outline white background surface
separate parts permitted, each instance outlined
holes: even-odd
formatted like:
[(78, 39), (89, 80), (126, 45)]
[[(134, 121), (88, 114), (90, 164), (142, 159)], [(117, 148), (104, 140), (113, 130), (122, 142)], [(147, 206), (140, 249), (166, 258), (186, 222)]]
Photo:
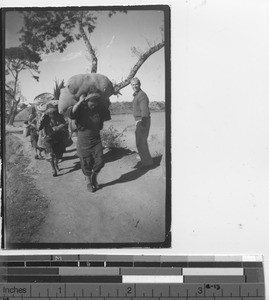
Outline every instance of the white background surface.
[[(259, 254), (264, 255), (267, 296), (269, 287), (269, 243), (268, 239), (269, 223), (268, 214), (269, 192), (269, 13), (269, 0), (173, 0), (169, 1), (147, 1), (147, 4), (171, 4), (172, 40), (172, 249), (145, 249), (68, 251), (63, 251), (76, 254), (79, 252), (96, 253), (201, 255), (234, 254), (240, 255)], [(44, 6), (44, 1), (2, 1), (0, 6)], [(90, 5), (125, 5), (126, 1), (106, 1), (90, 1)], [(88, 5), (89, 1), (58, 1), (57, 6), (76, 5)], [(127, 2), (131, 5), (144, 4), (140, 1)], [(46, 5), (54, 5), (55, 1), (46, 1)]]

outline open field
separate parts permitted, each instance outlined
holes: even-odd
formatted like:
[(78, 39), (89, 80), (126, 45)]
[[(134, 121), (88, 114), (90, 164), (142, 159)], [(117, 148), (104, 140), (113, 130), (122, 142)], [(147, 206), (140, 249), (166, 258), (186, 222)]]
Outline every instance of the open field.
[[(120, 132), (124, 131), (123, 139), (125, 140), (123, 144), (131, 150), (136, 150), (134, 133), (135, 131), (135, 123), (132, 115), (128, 114), (123, 114), (121, 115), (112, 115), (112, 120), (104, 123), (104, 129), (112, 125), (116, 129)], [(162, 153), (163, 143), (165, 131), (165, 112), (157, 112), (151, 114), (151, 126), (148, 141), (151, 154), (154, 155), (157, 153)]]

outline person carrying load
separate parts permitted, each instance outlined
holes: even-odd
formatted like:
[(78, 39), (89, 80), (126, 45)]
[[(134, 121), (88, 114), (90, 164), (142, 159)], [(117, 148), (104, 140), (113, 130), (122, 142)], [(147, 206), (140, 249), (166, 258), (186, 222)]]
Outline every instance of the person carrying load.
[(97, 180), (97, 175), (104, 166), (103, 155), (103, 148), (100, 135), (100, 131), (103, 127), (103, 123), (106, 118), (106, 113), (100, 104), (100, 93), (98, 93), (97, 89), (92, 88), (88, 95), (82, 94), (77, 103), (67, 109), (66, 114), (70, 119), (74, 119), (77, 127), (77, 153), (80, 159), (81, 167), (82, 171), (85, 176), (88, 192), (95, 192), (99, 187)]
[(109, 97), (114, 94), (114, 88), (112, 83), (105, 75), (94, 73), (88, 74), (80, 74), (72, 76), (68, 81), (67, 86), (61, 90), (58, 108), (59, 112), (73, 120), (75, 120), (75, 124), (77, 132), (77, 154), (80, 159), (82, 171), (85, 176), (87, 184), (87, 190), (92, 192), (96, 191), (99, 187), (97, 180), (97, 175), (104, 166), (103, 155), (103, 149), (100, 135), (100, 131), (103, 127), (103, 122), (107, 121), (111, 119), (109, 108), (110, 102)]
[(65, 139), (68, 135), (68, 125), (63, 116), (60, 113), (59, 115), (57, 106), (48, 106), (42, 118), (38, 129), (44, 131), (44, 136), (45, 156), (46, 160), (50, 162), (52, 168), (52, 172), (54, 177), (58, 175), (56, 172), (60, 170), (58, 165), (59, 159), (61, 159), (65, 150)]

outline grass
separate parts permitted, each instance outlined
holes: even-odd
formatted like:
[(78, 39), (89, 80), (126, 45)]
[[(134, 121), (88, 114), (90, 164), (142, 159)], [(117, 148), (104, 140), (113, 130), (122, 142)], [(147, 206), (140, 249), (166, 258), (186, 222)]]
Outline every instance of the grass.
[(31, 160), (24, 153), (22, 144), (18, 138), (11, 134), (7, 134), (6, 139), (6, 167), (4, 171), (6, 172), (6, 180), (4, 206), (5, 230), (7, 245), (11, 243), (34, 243), (39, 241), (39, 231), (47, 213), (49, 203), (48, 201), (35, 186), (35, 182), (31, 175), (32, 174), (28, 168)]
[(104, 147), (110, 149), (117, 148), (121, 148), (123, 147), (124, 137), (124, 132), (126, 131), (126, 127), (122, 132), (120, 132), (111, 125), (106, 129), (103, 129), (101, 132), (101, 136), (102, 142)]

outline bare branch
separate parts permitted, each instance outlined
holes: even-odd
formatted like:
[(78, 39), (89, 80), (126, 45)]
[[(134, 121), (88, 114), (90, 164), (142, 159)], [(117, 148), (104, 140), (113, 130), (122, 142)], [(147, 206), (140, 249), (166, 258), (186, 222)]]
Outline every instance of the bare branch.
[(162, 41), (164, 41), (164, 26), (163, 24), (160, 28), (162, 37)]
[[(149, 47), (151, 48), (152, 46), (151, 42), (147, 39), (146, 40), (146, 41)], [(155, 46), (155, 43), (154, 44)]]
[(90, 54), (91, 60), (92, 62), (91, 73), (96, 73), (97, 71), (97, 58), (94, 50), (84, 30), (82, 21), (83, 17), (83, 10), (81, 13), (81, 17), (79, 21), (79, 30), (85, 43), (88, 50)]
[[(13, 98), (14, 95), (8, 90), (5, 90), (5, 94), (6, 93)], [(9, 87), (8, 88), (12, 89), (11, 88), (11, 86), (10, 88), (7, 84), (5, 85)]]
[(152, 47), (143, 54), (142, 54), (137, 62), (131, 70), (131, 71), (125, 80), (124, 80), (118, 84), (117, 83), (114, 87), (114, 94), (118, 94), (120, 90), (130, 84), (131, 79), (133, 78), (139, 69), (142, 65), (147, 59), (149, 57), (154, 53), (161, 49), (165, 44), (164, 40), (163, 42), (160, 43)]
[(137, 47), (133, 46), (132, 48), (131, 46), (131, 51), (136, 57), (141, 58), (141, 57), (143, 54), (143, 52), (139, 49)]
[(20, 70), (18, 67), (18, 72), (19, 74), (22, 70), (26, 69), (26, 64), (22, 63), (21, 66)]
[(12, 87), (10, 86), (6, 83), (5, 82), (6, 87), (10, 89), (11, 91), (12, 89)]
[(34, 75), (31, 71), (32, 78), (36, 80), (38, 83), (39, 81), (39, 76)]
[(6, 66), (10, 72), (13, 77), (15, 78), (16, 77), (14, 73), (12, 68), (10, 66), (10, 61), (7, 65), (6, 63)]

